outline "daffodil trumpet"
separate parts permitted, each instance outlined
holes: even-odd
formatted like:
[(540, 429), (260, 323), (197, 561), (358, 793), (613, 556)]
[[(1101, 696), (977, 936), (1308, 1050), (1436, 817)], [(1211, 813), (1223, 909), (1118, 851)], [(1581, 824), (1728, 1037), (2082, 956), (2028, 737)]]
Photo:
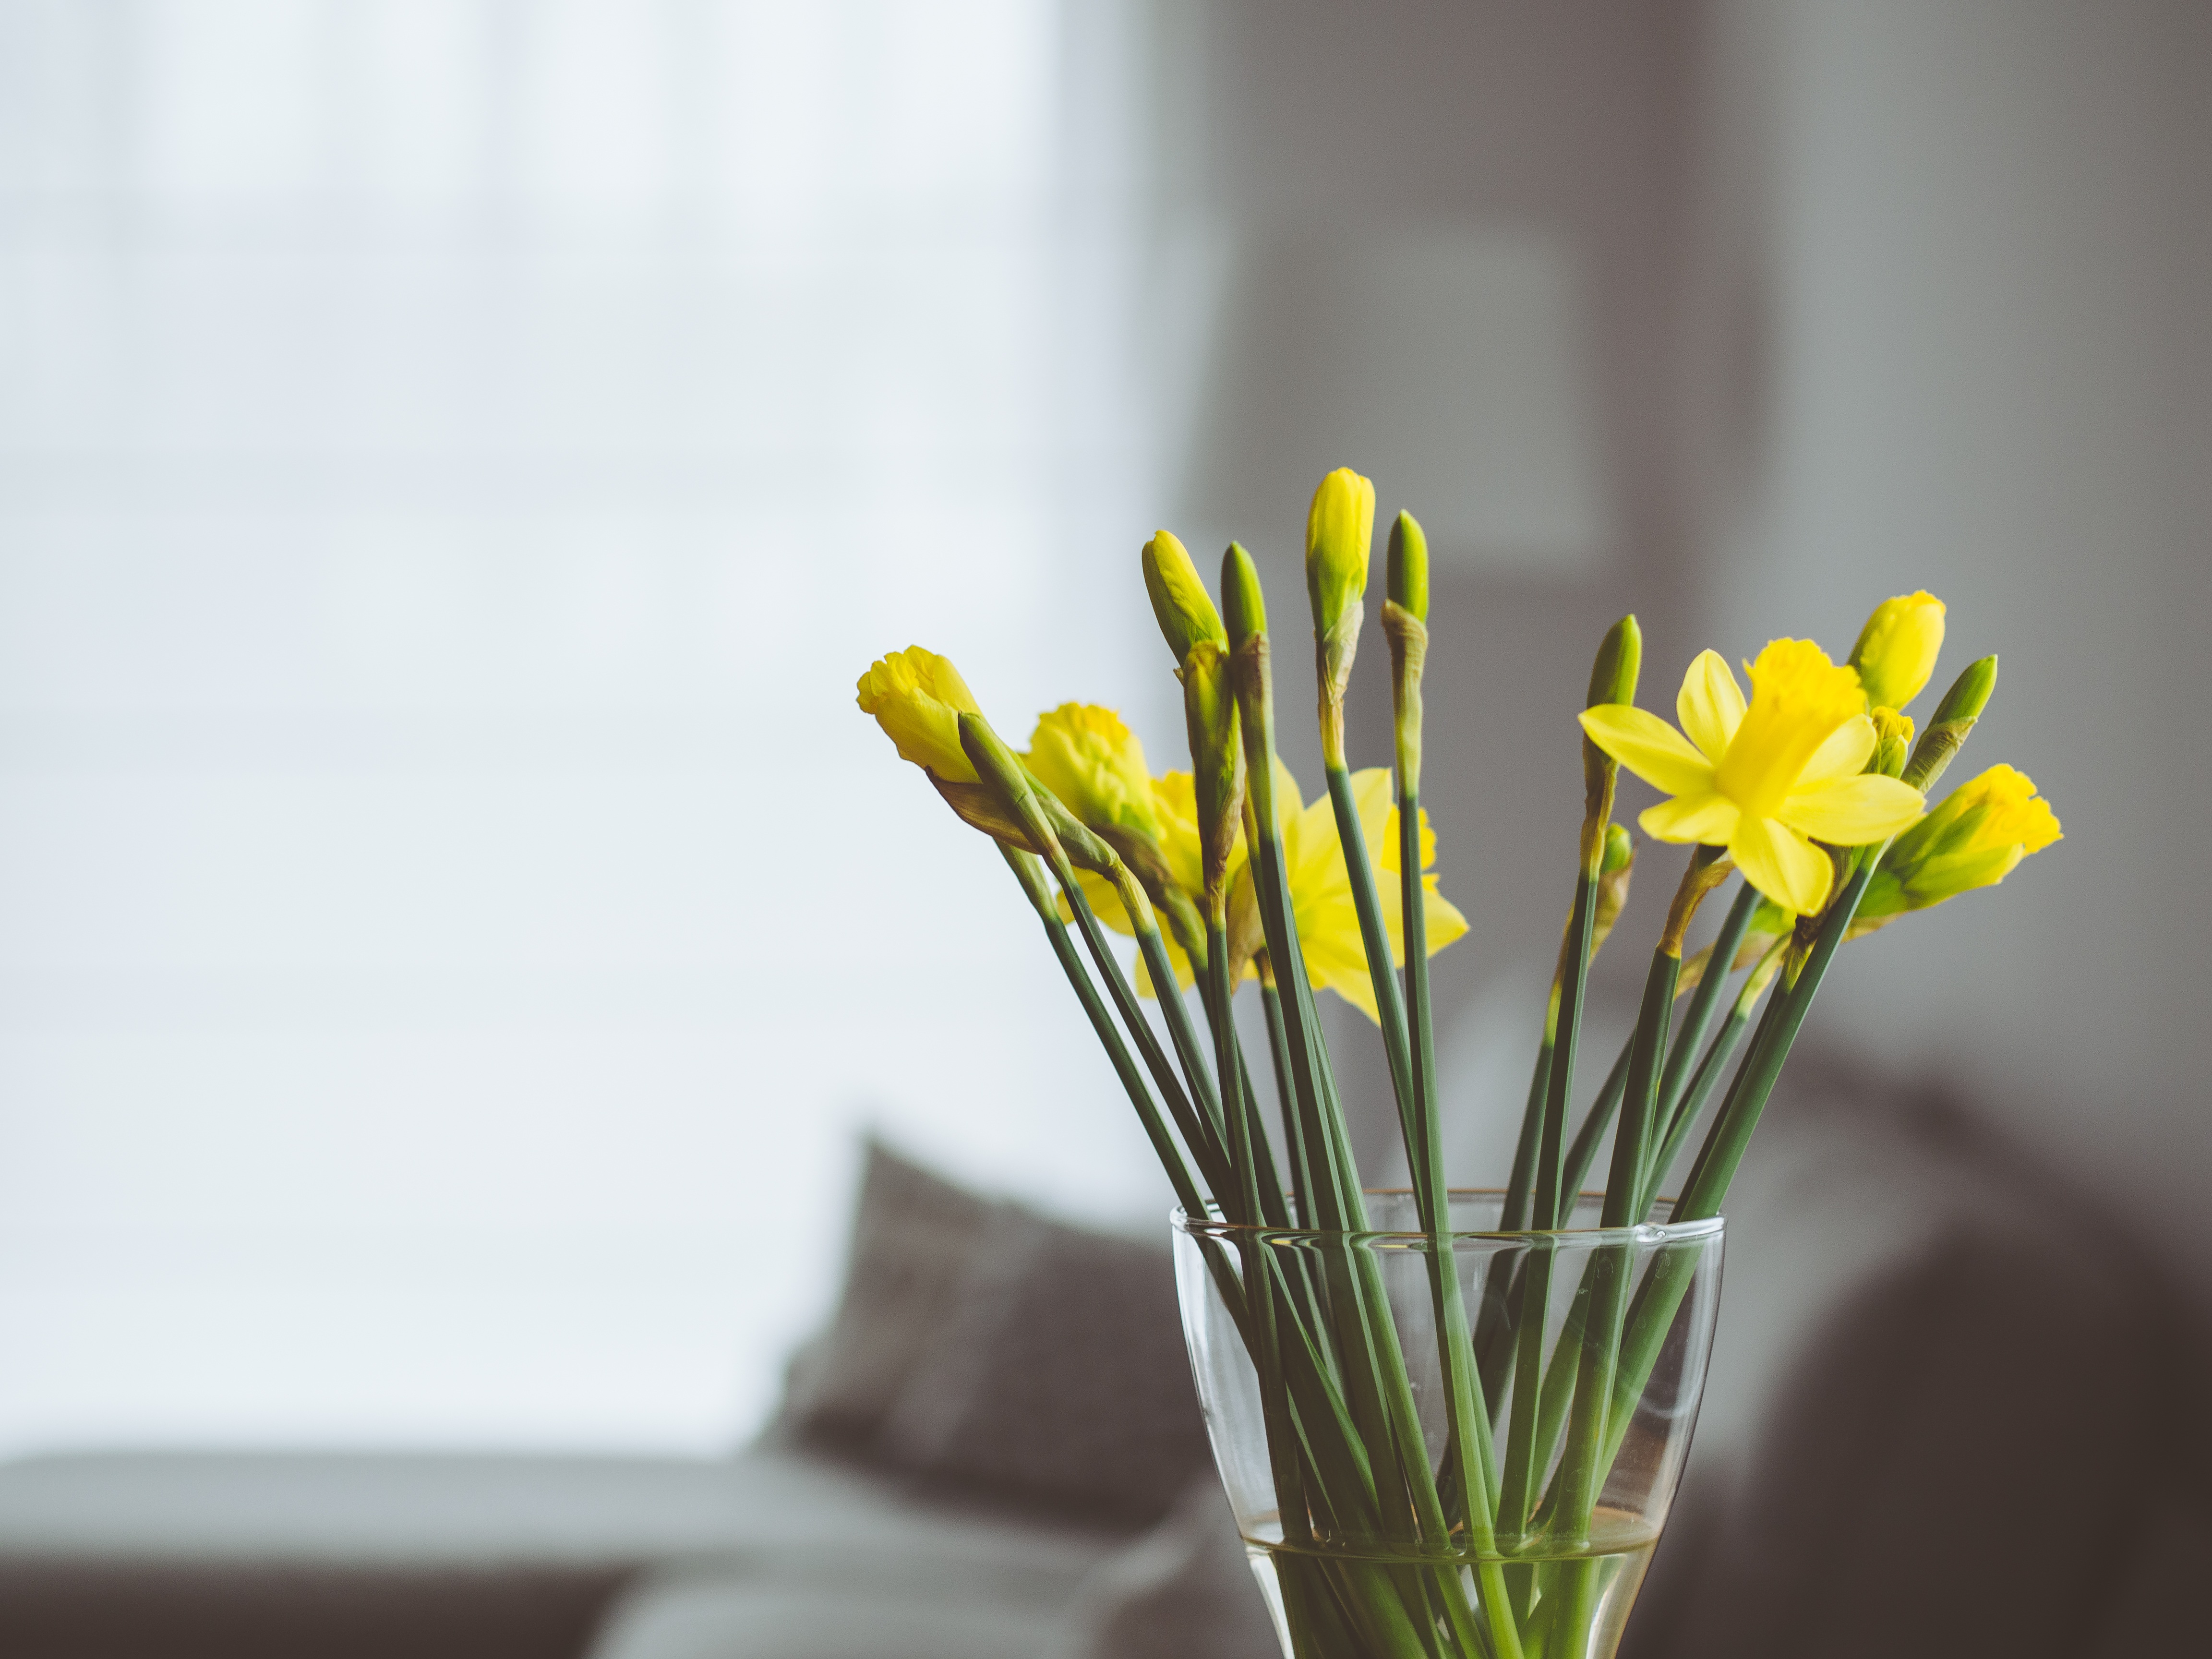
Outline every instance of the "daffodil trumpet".
[[(1667, 1244), (1644, 1258), (1610, 1243), (1592, 1250), (1562, 1316), (1545, 1243), (1610, 1140), (1601, 1222), (1625, 1229), (1664, 1204), (1677, 1222), (1717, 1215), (1811, 1005), (1843, 944), (2001, 880), (2061, 836), (2057, 816), (2022, 772), (1992, 766), (1929, 808), (1926, 796), (1978, 725), (1996, 678), (1994, 656), (1968, 665), (1917, 732), (1907, 709), (1933, 674), (1946, 618), (1925, 592), (1884, 601), (1841, 664), (1806, 640), (1775, 640), (1747, 664), (1750, 695), (1716, 652), (1693, 659), (1668, 722), (1635, 706), (1642, 643), (1633, 617), (1610, 630), (1594, 664), (1579, 735), (1585, 792), (1575, 877), (1510, 1176), (1504, 1226), (1528, 1237), (1503, 1279), (1462, 1287), (1449, 1232), (1429, 957), (1466, 930), (1433, 875), (1434, 837), (1422, 808), (1424, 672), (1431, 648), (1426, 538), (1409, 514), (1393, 520), (1380, 623), (1391, 655), (1395, 765), (1357, 771), (1346, 750), (1346, 694), (1362, 627), (1374, 524), (1372, 485), (1341, 468), (1315, 493), (1306, 543), (1325, 790), (1310, 804), (1277, 756), (1268, 626), (1255, 561), (1232, 543), (1215, 601), (1181, 543), (1164, 531), (1144, 547), (1143, 576), (1180, 683), (1192, 770), (1153, 776), (1133, 732), (1109, 708), (1067, 702), (1040, 717), (1025, 754), (1007, 749), (948, 659), (917, 647), (882, 658), (860, 680), (859, 703), (965, 823), (996, 842), (1187, 1213), (1217, 1215), (1242, 1231), (1196, 1243), (1203, 1271), (1252, 1364), (1286, 1554), (1276, 1565), (1283, 1613), (1297, 1659), (1544, 1659), (1589, 1648), (1598, 1608), (1594, 1515), (1696, 1269), (1695, 1251)], [(1375, 1254), (1274, 1249), (1273, 1229), (1359, 1235), (1370, 1215), (1316, 998), (1328, 988), (1371, 1017), (1382, 1032), (1425, 1261), (1445, 1432), (1432, 1447)], [(1635, 820), (1650, 840), (1686, 846), (1687, 861), (1651, 957), (1636, 1024), (1569, 1136), (1590, 963), (1621, 916), (1640, 850), (1613, 811), (1624, 771), (1662, 793)], [(1236, 1029), (1236, 995), (1257, 978), (1273, 1089), (1270, 1113)], [(1690, 949), (1703, 904), (1738, 873), (1745, 878), (1707, 945)], [(1377, 1541), (1396, 1565), (1337, 1554), (1322, 1531)], [(1133, 977), (1109, 928), (1135, 939)]]

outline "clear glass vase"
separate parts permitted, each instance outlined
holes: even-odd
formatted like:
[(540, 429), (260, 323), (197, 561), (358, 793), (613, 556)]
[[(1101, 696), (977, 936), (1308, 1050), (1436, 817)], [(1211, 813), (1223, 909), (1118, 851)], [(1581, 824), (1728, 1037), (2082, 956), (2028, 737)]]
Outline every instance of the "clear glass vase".
[(1718, 1302), (1723, 1226), (1719, 1220), (1601, 1229), (1596, 1198), (1578, 1201), (1569, 1230), (1501, 1233), (1499, 1194), (1452, 1194), (1445, 1235), (1421, 1232), (1410, 1194), (1370, 1193), (1367, 1231), (1254, 1229), (1178, 1214), (1173, 1224), (1186, 1336), (1218, 1468), (1288, 1659), (1610, 1659), (1674, 1493), (1694, 1422)]

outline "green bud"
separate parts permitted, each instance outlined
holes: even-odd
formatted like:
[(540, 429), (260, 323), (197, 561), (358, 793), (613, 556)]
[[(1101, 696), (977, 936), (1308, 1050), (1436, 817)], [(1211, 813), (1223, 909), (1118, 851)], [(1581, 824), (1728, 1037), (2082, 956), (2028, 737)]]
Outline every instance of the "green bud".
[(1425, 532), (1411, 514), (1401, 511), (1392, 526), (1389, 539), (1386, 571), (1387, 598), (1418, 620), (1425, 623), (1429, 606), (1429, 557)]
[(1632, 613), (1623, 617), (1608, 630), (1595, 657), (1589, 684), (1587, 707), (1594, 708), (1610, 703), (1633, 705), (1640, 669), (1641, 640), (1639, 623)]
[(1938, 781), (1962, 747), (1988, 704), (1996, 681), (1998, 659), (1994, 653), (1970, 664), (1955, 679), (1915, 746), (1901, 775), (1904, 782), (1924, 792)]
[(1601, 876), (1608, 875), (1628, 867), (1634, 857), (1634, 844), (1632, 836), (1624, 825), (1613, 822), (1608, 824), (1600, 867)]
[(1228, 640), (1221, 618), (1186, 549), (1172, 533), (1161, 530), (1143, 547), (1142, 563), (1145, 582), (1158, 624), (1178, 664), (1187, 658), (1193, 645), (1204, 639), (1225, 646)]
[(1241, 647), (1255, 635), (1266, 633), (1267, 628), (1263, 592), (1252, 556), (1239, 544), (1232, 542), (1224, 553), (1221, 580), (1224, 614), (1231, 647)]
[(1953, 720), (1978, 719), (1985, 709), (1997, 681), (1998, 657), (1993, 653), (1968, 665), (1952, 684), (1931, 719), (1931, 724)]
[(958, 716), (961, 745), (977, 771), (980, 785), (1020, 828), (1025, 842), (1062, 874), (1061, 859), (1100, 874), (1118, 874), (1126, 869), (1114, 848), (1075, 817), (1054, 793), (1037, 781), (1019, 757), (1006, 745), (981, 714), (964, 712)]

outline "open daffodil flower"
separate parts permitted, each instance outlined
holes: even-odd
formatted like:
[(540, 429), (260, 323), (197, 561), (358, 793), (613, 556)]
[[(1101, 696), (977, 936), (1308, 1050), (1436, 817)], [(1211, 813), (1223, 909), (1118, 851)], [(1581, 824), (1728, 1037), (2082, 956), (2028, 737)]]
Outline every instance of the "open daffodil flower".
[(1638, 822), (1657, 840), (1725, 847), (1747, 882), (1779, 905), (1800, 915), (1820, 912), (1833, 882), (1832, 860), (1812, 843), (1852, 847), (1884, 840), (1910, 825), (1924, 810), (1923, 796), (1899, 781), (1864, 770), (1879, 742), (1856, 671), (1834, 664), (1811, 641), (1783, 639), (1771, 641), (1748, 667), (1753, 692), (1747, 706), (1735, 675), (1717, 653), (1707, 649), (1691, 664), (1676, 704), (1682, 731), (1630, 704), (1601, 705), (1583, 711), (1580, 721), (1593, 743), (1633, 774), (1673, 797), (1644, 811)]

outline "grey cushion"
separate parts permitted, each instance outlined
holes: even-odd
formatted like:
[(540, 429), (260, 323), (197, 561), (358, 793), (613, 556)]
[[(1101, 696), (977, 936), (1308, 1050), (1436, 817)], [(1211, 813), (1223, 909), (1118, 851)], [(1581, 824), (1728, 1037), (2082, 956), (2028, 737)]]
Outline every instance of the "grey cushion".
[(548, 1659), (579, 1653), (613, 1591), (647, 1565), (695, 1558), (786, 1580), (924, 1582), (942, 1572), (979, 1574), (1006, 1595), (1059, 1601), (1127, 1534), (919, 1502), (895, 1481), (791, 1453), (759, 1452), (729, 1461), (385, 1455), (119, 1455), (44, 1458), (0, 1468), (0, 1652), (15, 1658), (221, 1652), (225, 1659), (331, 1653)]
[(1947, 1114), (1840, 1079), (1777, 1102), (1729, 1200), (1725, 1292), (1704, 1407), (1681, 1496), (1628, 1632), (1629, 1659), (1827, 1659), (1879, 1652), (1893, 1659), (1987, 1652), (2019, 1659), (2073, 1659), (2112, 1610), (2118, 1571), (2163, 1478), (2153, 1453), (2166, 1397), (2156, 1320), (2118, 1233)]
[(945, 1181), (870, 1137), (865, 1144), (863, 1172), (840, 1304), (825, 1331), (802, 1352), (790, 1375), (778, 1427), (797, 1438), (865, 1446), (876, 1436), (906, 1379), (938, 1336), (990, 1217), (1001, 1207)]
[(1207, 1443), (1184, 1348), (1170, 1255), (1166, 1247), (1066, 1228), (1010, 1206), (993, 1217), (963, 1277), (935, 1346), (907, 1380), (877, 1442), (883, 1455), (900, 1466), (939, 1480), (1097, 1513), (1157, 1519), (1207, 1458)]
[(998, 1595), (993, 1584), (945, 1572), (928, 1589), (889, 1589), (874, 1579), (865, 1559), (855, 1561), (842, 1583), (793, 1583), (743, 1576), (692, 1572), (658, 1576), (621, 1599), (591, 1650), (591, 1659), (1040, 1659), (1055, 1638), (1060, 1623), (1055, 1610)]
[(1051, 1650), (1050, 1659), (1276, 1659), (1281, 1651), (1275, 1626), (1219, 1480), (1209, 1470), (1190, 1483), (1166, 1520), (1099, 1565), (1077, 1591), (1060, 1644)]

